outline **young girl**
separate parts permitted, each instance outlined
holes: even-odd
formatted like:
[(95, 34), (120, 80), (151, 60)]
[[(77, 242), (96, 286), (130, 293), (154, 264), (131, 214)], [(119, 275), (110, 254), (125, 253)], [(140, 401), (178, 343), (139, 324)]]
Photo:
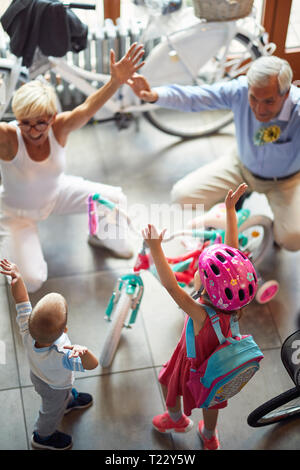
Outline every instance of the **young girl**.
[[(238, 251), (238, 230), (235, 206), (241, 195), (245, 192), (247, 185), (243, 182), (234, 193), (231, 189), (225, 198), (226, 212), (226, 225), (225, 244), (212, 245), (205, 249), (199, 258), (199, 269), (195, 276), (195, 288), (201, 291), (200, 302), (195, 300), (184, 290), (179, 286), (171, 269), (166, 260), (161, 245), (165, 231), (159, 234), (153, 225), (149, 225), (142, 233), (149, 247), (160, 278), (163, 285), (176, 302), (187, 314), (183, 331), (178, 344), (171, 358), (163, 367), (159, 375), (159, 381), (161, 385), (167, 408), (164, 414), (155, 416), (152, 421), (154, 428), (161, 432), (187, 432), (192, 428), (193, 422), (187, 416), (191, 415), (192, 409), (197, 407), (187, 385), (191, 366), (196, 369), (206, 360), (219, 344), (218, 340), (205, 309), (202, 305), (207, 304), (214, 307), (220, 318), (220, 325), (224, 336), (231, 336), (230, 329), (230, 316), (236, 314), (238, 310), (250, 302), (254, 297), (257, 287), (257, 277), (250, 261)], [(219, 409), (227, 406), (227, 402), (223, 402), (208, 409), (203, 409), (203, 420), (199, 421), (198, 430), (204, 449), (215, 450), (220, 448), (216, 427)], [(185, 331), (188, 317), (192, 318), (193, 322), (196, 346), (196, 359), (187, 359), (186, 350)], [(184, 415), (181, 410), (181, 395), (183, 399)]]

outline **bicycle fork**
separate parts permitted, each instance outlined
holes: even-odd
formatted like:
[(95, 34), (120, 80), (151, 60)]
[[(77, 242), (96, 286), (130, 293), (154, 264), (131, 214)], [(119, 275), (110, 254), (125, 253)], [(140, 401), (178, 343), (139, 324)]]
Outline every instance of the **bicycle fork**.
[(138, 274), (127, 274), (120, 277), (117, 283), (107, 306), (105, 318), (107, 321), (111, 321), (111, 317), (113, 313), (114, 307), (117, 303), (120, 297), (122, 289), (126, 289), (126, 294), (131, 297), (131, 312), (128, 321), (123, 325), (128, 328), (131, 328), (131, 325), (135, 323), (138, 312), (142, 298), (144, 290), (144, 285), (141, 276)]

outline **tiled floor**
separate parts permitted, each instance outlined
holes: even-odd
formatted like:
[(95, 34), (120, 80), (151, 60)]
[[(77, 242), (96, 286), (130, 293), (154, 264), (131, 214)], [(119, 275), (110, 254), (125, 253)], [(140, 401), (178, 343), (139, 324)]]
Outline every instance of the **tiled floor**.
[[(154, 277), (145, 272), (144, 279), (146, 288), (141, 310), (134, 328), (124, 331), (116, 357), (110, 370), (97, 369), (78, 376), (76, 382), (77, 389), (93, 393), (94, 405), (84, 412), (73, 412), (64, 418), (61, 429), (72, 434), (74, 439), (73, 449), (158, 450), (200, 450), (201, 446), (195, 428), (186, 435), (160, 435), (151, 428), (151, 418), (164, 410), (164, 406), (157, 380), (158, 369), (169, 357), (179, 337), (183, 323), (183, 315)], [(138, 133), (134, 126), (120, 132), (110, 124), (100, 127), (88, 126), (72, 135), (68, 145), (68, 172), (110, 184), (121, 185), (128, 196), (129, 204), (168, 203), (171, 185), (188, 172), (215, 158), (220, 148), (226, 151), (234, 141), (232, 126), (218, 136), (183, 142), (178, 138), (164, 135), (142, 119)], [(299, 268), (300, 254), (273, 249), (267, 254), (263, 269), (264, 279), (275, 278), (280, 282), (280, 291), (276, 299), (263, 307), (253, 302), (241, 320), (241, 332), (252, 333), (265, 355), (260, 372), (220, 415), (219, 428), (222, 449), (300, 449), (299, 437), (300, 421), (258, 429), (249, 428), (246, 421), (249, 412), (266, 400), (291, 387), (292, 383), (280, 361), (280, 348), (285, 337), (297, 329), (299, 321)], [(69, 334), (72, 341), (85, 344), (99, 356), (108, 327), (104, 319), (104, 311), (115, 282), (120, 274), (130, 271), (133, 261), (123, 261), (107, 257), (103, 251), (93, 249), (86, 243), (87, 223), (85, 214), (61, 218), (53, 217), (41, 224), (40, 231), (45, 254), (49, 267), (49, 279), (38, 293), (31, 296), (33, 304), (48, 291), (60, 291), (69, 302)], [(0, 449), (20, 450), (29, 449), (30, 436), (39, 405), (39, 398), (34, 391), (29, 378), (29, 370), (15, 322), (15, 309), (2, 277), (0, 281), (0, 339), (6, 344), (6, 364), (0, 364)], [(201, 413), (199, 409), (191, 415), (196, 423)]]

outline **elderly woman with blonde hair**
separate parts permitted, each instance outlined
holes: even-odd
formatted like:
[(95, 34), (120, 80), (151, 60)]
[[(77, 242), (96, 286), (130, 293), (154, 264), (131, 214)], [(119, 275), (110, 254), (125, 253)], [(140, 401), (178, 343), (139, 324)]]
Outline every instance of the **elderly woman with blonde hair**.
[[(37, 229), (37, 223), (52, 214), (63, 214), (86, 212), (86, 199), (90, 193), (96, 192), (124, 207), (126, 203), (126, 197), (120, 188), (86, 180), (82, 178), (65, 174), (65, 147), (70, 133), (84, 126), (92, 117), (117, 90), (121, 84), (125, 83), (142, 65), (143, 46), (134, 43), (123, 58), (116, 63), (113, 50), (110, 57), (111, 76), (109, 81), (73, 110), (57, 113), (57, 101), (55, 92), (51, 86), (37, 80), (29, 82), (16, 91), (11, 107), (17, 120), (9, 123), (0, 122), (0, 167), (2, 179), (0, 190), (0, 236), (7, 235), (9, 245), (5, 250), (5, 257), (9, 256), (18, 265), (29, 292), (35, 292), (47, 278), (47, 264), (44, 258)], [(105, 240), (94, 236), (89, 238), (90, 244), (107, 248), (116, 256), (123, 258), (131, 258), (132, 251), (127, 239), (125, 220), (120, 219), (115, 227), (108, 228)]]

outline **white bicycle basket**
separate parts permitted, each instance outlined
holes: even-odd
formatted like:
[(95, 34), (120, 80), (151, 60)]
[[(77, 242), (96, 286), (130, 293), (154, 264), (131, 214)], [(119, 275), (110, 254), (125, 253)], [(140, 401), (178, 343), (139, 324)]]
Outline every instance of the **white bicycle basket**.
[(249, 15), (251, 11), (253, 6), (254, 0), (193, 0), (195, 17), (196, 16), (207, 21), (227, 21), (239, 19)]

